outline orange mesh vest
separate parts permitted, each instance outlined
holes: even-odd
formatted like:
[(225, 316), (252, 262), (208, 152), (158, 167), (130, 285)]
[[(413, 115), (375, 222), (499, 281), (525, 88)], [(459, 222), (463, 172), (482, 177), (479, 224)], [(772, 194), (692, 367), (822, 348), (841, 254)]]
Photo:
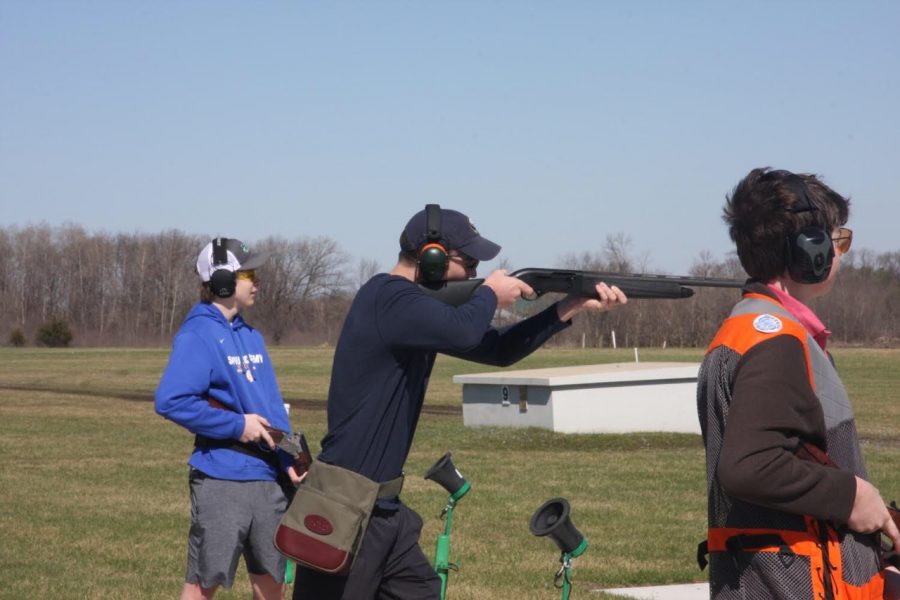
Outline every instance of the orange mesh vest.
[(777, 301), (764, 295), (748, 293), (727, 318), (708, 348), (698, 379), (698, 407), (706, 447), (709, 501), (707, 547), (710, 558), (710, 598), (715, 600), (780, 598), (793, 600), (858, 599), (882, 599), (884, 585), (879, 552), (871, 535), (858, 534), (807, 515), (798, 515), (751, 504), (729, 497), (720, 484), (716, 472), (732, 394), (731, 384), (739, 361), (750, 349), (774, 336), (789, 335), (801, 342), (808, 371), (797, 376), (808, 378), (823, 409), (828, 453), (842, 469), (867, 479), (852, 411), (845, 389), (828, 356), (810, 336), (802, 325)]

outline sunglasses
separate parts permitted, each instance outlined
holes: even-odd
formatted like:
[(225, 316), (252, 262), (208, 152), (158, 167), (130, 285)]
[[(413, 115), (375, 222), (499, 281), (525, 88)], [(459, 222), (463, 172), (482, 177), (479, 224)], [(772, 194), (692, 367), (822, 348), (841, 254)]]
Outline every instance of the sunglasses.
[(836, 234), (831, 237), (837, 251), (841, 254), (846, 254), (850, 249), (852, 243), (853, 233), (851, 229), (843, 227), (839, 227)]
[(480, 262), (479, 260), (466, 255), (461, 253), (449, 254), (449, 258), (454, 259), (466, 269), (477, 269)]
[(236, 278), (239, 280), (247, 280), (251, 282), (256, 283), (258, 280), (255, 270), (251, 269), (250, 270), (236, 271)]

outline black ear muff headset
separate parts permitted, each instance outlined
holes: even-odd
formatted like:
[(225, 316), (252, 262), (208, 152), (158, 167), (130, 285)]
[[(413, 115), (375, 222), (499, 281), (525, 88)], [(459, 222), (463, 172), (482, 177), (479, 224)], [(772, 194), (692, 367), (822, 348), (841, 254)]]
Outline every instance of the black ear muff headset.
[[(825, 281), (829, 275), (834, 258), (834, 247), (830, 233), (820, 224), (804, 226), (786, 237), (786, 259), (788, 271), (791, 279), (799, 283), (813, 284)], [(807, 186), (801, 177), (788, 171), (775, 171), (782, 176), (782, 181), (790, 188), (797, 200), (788, 210), (792, 213), (811, 212), (822, 212), (810, 199)]]
[(229, 265), (227, 248), (228, 238), (220, 238), (212, 240), (213, 258), (212, 266), (213, 270), (210, 276), (209, 284), (210, 288), (214, 295), (220, 298), (226, 298), (230, 297), (235, 293), (236, 285), (236, 273), (227, 267)]
[(419, 278), (423, 283), (435, 283), (440, 282), (444, 279), (449, 263), (449, 255), (441, 235), (441, 210), (438, 204), (427, 204), (426, 209), (426, 239), (417, 252), (417, 262)]

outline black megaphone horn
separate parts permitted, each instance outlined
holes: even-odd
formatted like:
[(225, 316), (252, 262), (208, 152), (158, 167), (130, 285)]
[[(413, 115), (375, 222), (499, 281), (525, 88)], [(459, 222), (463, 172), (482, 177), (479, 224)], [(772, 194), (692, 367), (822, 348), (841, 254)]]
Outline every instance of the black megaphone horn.
[(559, 547), (563, 554), (571, 558), (577, 557), (587, 549), (587, 541), (583, 534), (573, 524), (570, 517), (570, 505), (566, 499), (562, 497), (549, 500), (536, 510), (530, 521), (530, 530), (533, 535), (540, 537), (548, 536)]
[(467, 493), (471, 486), (461, 474), (452, 461), (451, 453), (447, 452), (430, 468), (425, 475), (425, 479), (434, 481), (446, 489), (454, 501), (459, 499)]

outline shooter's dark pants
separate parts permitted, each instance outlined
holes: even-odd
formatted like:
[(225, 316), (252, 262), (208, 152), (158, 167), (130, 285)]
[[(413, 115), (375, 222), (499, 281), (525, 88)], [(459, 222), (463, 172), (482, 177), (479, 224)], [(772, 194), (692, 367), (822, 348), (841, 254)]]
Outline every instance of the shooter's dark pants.
[(340, 577), (328, 575), (297, 565), (292, 600), (436, 600), (440, 598), (440, 580), (418, 544), (422, 523), (418, 514), (401, 504), (398, 511), (387, 511), (375, 507), (361, 549), (348, 576)]

